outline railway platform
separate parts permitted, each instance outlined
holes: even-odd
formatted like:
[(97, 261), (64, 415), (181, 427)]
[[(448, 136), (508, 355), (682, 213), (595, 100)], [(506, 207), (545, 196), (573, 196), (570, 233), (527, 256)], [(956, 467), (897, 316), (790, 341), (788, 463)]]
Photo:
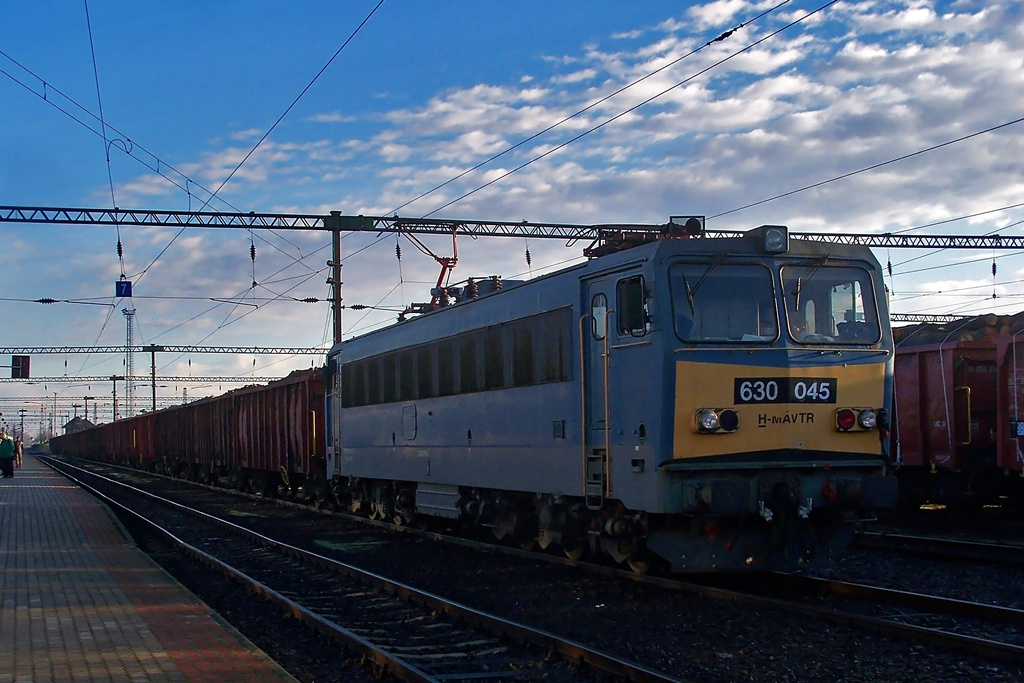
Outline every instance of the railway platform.
[(137, 548), (132, 545), (105, 506), (26, 453), (23, 467), (15, 470), (15, 477), (0, 480), (0, 682), (167, 681), (187, 683), (205, 681), (243, 681), (247, 683), (296, 680), (225, 622)]

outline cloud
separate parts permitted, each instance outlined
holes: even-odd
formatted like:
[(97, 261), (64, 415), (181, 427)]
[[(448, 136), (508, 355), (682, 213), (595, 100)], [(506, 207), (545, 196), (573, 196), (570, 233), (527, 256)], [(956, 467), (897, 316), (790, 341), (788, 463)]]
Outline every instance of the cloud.
[[(1024, 190), (1024, 148), (1018, 126), (736, 212), (737, 208), (849, 173), (1019, 117), (1024, 73), (1024, 37), (1010, 5), (883, 1), (840, 4), (734, 58), (716, 64), (801, 14), (771, 14), (401, 210), (405, 215), (423, 215), (464, 195), (440, 216), (575, 223), (663, 222), (672, 214), (708, 214), (711, 227), (745, 229), (763, 223), (785, 223), (795, 230), (894, 231), (1018, 202)], [(724, 0), (694, 7), (661, 22), (607, 36), (521, 66), (531, 75), (443, 83), (402, 107), (373, 102), (373, 109), (338, 108), (336, 95), (309, 103), (306, 115), (278, 129), (240, 168), (222, 193), (233, 204), (294, 213), (384, 214), (539, 132), (769, 8), (767, 3)], [(267, 345), (314, 345), (323, 342), (327, 317), (325, 272), (327, 233), (259, 233), (256, 264), (249, 257), (249, 236), (243, 231), (187, 230), (160, 258), (174, 231), (131, 228), (122, 237), (133, 276), (155, 261), (139, 285), (140, 317), (146, 339), (222, 343), (257, 338)], [(345, 302), (398, 309), (423, 298), (438, 272), (436, 263), (397, 238), (358, 233), (343, 239)], [(528, 276), (580, 258), (581, 248), (545, 240), (461, 240), (455, 279), (496, 273)], [(970, 303), (984, 307), (985, 259), (956, 272), (961, 255), (893, 254), (895, 291), (943, 291), (982, 287)], [(103, 239), (75, 239), (52, 247), (53, 262), (31, 277), (40, 297), (48, 277), (57, 282), (69, 262), (102, 292), (119, 273), (115, 230), (104, 228)], [(185, 154), (175, 167), (213, 190), (242, 160), (262, 131), (242, 129)], [(187, 197), (151, 172), (142, 172), (116, 185), (122, 204), (187, 204)], [(126, 331), (119, 312), (74, 310), (68, 324), (101, 331), (102, 342), (118, 343)], [(395, 310), (345, 312), (346, 335), (395, 320)], [(965, 306), (965, 299), (952, 296), (909, 298), (894, 298), (900, 312)], [(928, 230), (985, 233), (1021, 219), (1018, 212)], [(451, 240), (429, 239), (435, 253), (448, 254)], [(593, 128), (591, 132), (548, 157), (530, 161)], [(195, 297), (187, 301), (141, 298), (165, 293)], [(653, 96), (654, 100), (598, 129), (602, 123)], [(109, 189), (97, 182), (95, 195), (109, 201)], [(79, 282), (74, 296), (98, 295)], [(320, 298), (319, 304), (297, 303), (294, 298)], [(528, 244), (534, 264), (524, 263)], [(1009, 301), (1013, 289), (997, 289)]]
[(357, 120), (356, 117), (348, 115), (344, 115), (339, 112), (331, 112), (329, 113), (322, 113), (307, 117), (305, 120), (318, 123), (349, 123)]

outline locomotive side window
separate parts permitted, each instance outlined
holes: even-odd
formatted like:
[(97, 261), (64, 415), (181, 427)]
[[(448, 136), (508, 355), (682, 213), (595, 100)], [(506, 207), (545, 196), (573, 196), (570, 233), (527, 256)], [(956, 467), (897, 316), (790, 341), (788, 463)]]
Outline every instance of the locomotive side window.
[(710, 343), (768, 343), (777, 339), (779, 330), (775, 291), (771, 270), (761, 264), (723, 264), (720, 259), (709, 263), (679, 263), (669, 268), (675, 331), (682, 341)]
[(381, 362), (378, 358), (365, 363), (367, 367), (367, 380), (368, 392), (367, 403), (371, 405), (382, 403), (381, 388), (382, 384), (381, 379)]
[(344, 407), (350, 407), (360, 405), (355, 400), (355, 394), (352, 388), (355, 364), (345, 364), (341, 366), (342, 388), (342, 403)]
[(645, 336), (650, 330), (650, 326), (647, 308), (647, 294), (642, 275), (620, 280), (617, 284), (617, 316), (619, 333), (623, 335), (636, 336)]
[(475, 336), (468, 335), (461, 339), (459, 361), (459, 374), (460, 378), (459, 387), (459, 393), (470, 393), (478, 391), (479, 385), (477, 374), (478, 367), (477, 360), (477, 344)]
[(568, 308), (546, 314), (540, 324), (534, 326), (537, 336), (537, 346), (540, 351), (538, 383), (566, 381), (572, 378), (569, 373), (570, 361), (568, 334), (570, 316)]
[(869, 273), (861, 267), (830, 265), (825, 261), (811, 266), (787, 266), (782, 269), (782, 279), (791, 338), (800, 343), (834, 343), (865, 344), (878, 342), (882, 336), (872, 293), (872, 287)]
[(592, 334), (595, 340), (603, 340), (606, 334), (607, 318), (608, 312), (607, 299), (604, 294), (599, 293), (594, 296), (591, 303)]
[(417, 349), (416, 355), (417, 373), (417, 397), (421, 399), (431, 397), (436, 395), (433, 389), (433, 356), (429, 347), (424, 346)]
[(534, 379), (534, 372), (533, 329), (529, 326), (518, 326), (512, 330), (512, 377), (514, 386), (529, 386), (536, 383)]
[(455, 393), (455, 373), (453, 347), (452, 343), (445, 341), (438, 346), (437, 353), (438, 379), (438, 396), (448, 396)]
[(382, 389), (381, 396), (381, 402), (386, 403), (396, 401), (396, 367), (397, 358), (393, 355), (384, 357), (381, 361), (381, 385)]
[(505, 387), (504, 369), (504, 355), (503, 334), (499, 326), (487, 330), (484, 336), (484, 389), (496, 389)]
[(405, 401), (411, 400), (416, 398), (415, 388), (416, 386), (416, 377), (413, 362), (413, 355), (411, 351), (406, 351), (398, 354), (398, 369), (399, 391), (398, 400)]

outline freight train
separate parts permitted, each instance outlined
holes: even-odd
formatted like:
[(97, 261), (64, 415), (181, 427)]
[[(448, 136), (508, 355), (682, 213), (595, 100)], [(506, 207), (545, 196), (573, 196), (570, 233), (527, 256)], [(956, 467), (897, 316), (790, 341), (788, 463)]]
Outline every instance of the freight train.
[(904, 502), (913, 507), (926, 503), (958, 506), (966, 511), (988, 505), (1020, 507), (1024, 494), (1024, 385), (1024, 314), (1005, 316), (990, 314), (968, 317), (940, 324), (928, 323), (896, 328), (894, 419), (891, 448)]
[(327, 502), (324, 456), (325, 431), (322, 368), (293, 372), (286, 378), (264, 385), (249, 386), (220, 395), (54, 437), (49, 443), (52, 452), (136, 467), (204, 483), (228, 485), (247, 492), (265, 495), (287, 494), (307, 498), (318, 503)]
[[(238, 481), (284, 474), (311, 492), (376, 518), (410, 525), (432, 520), (485, 531), (514, 544), (559, 548), (572, 559), (593, 551), (643, 571), (654, 561), (675, 571), (764, 570), (827, 561), (851, 541), (854, 525), (897, 503), (897, 483), (887, 466), (887, 416), (892, 397), (893, 345), (880, 266), (867, 248), (791, 238), (786, 226), (763, 226), (727, 237), (706, 237), (701, 218), (666, 223), (660, 233), (606, 225), (585, 263), (522, 283), (479, 278), (434, 291), (433, 305), (417, 308), (422, 314), (333, 346), (324, 365), (324, 413), (305, 423), (326, 428), (324, 449), (279, 464), (280, 454), (262, 464), (237, 461), (229, 446), (235, 436), (208, 445), (220, 453), (190, 451), (172, 466), (221, 471)], [(59, 453), (99, 455), (103, 429), (128, 429), (115, 424), (54, 440)], [(213, 420), (224, 432), (252, 428), (257, 417), (226, 407)]]

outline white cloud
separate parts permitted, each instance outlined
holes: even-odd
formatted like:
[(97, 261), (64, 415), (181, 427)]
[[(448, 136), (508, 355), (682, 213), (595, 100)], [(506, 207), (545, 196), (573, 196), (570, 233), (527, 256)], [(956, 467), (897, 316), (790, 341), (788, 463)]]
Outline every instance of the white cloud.
[[(663, 222), (670, 214), (699, 213), (711, 216), (891, 159), (1018, 117), (1024, 76), (1024, 33), (1006, 5), (881, 1), (838, 4), (718, 67), (711, 65), (782, 25), (783, 18), (774, 13), (407, 207), (401, 213), (422, 216), (708, 67), (710, 71), (555, 153), (444, 209), (441, 216), (562, 222)], [(521, 66), (531, 75), (440, 84), (427, 95), (388, 109), (339, 108), (337, 94), (310, 103), (305, 115), (279, 128), (241, 168), (222, 193), (234, 203), (296, 213), (384, 214), (648, 73), (768, 7), (765, 3), (725, 0), (705, 4), (652, 26), (636, 28)], [(261, 234), (278, 248), (257, 241), (255, 280), (245, 232), (189, 230), (157, 260), (171, 232), (132, 228), (124, 237), (128, 268), (134, 275), (157, 259), (140, 284), (139, 296), (175, 292), (197, 297), (187, 303), (139, 298), (146, 339), (223, 341), (259, 338), (269, 345), (314, 345), (323, 340), (327, 305), (261, 301), (258, 309), (211, 301), (209, 297), (273, 296), (301, 283), (288, 296), (326, 298), (323, 269), (327, 234)], [(747, 228), (762, 223), (785, 223), (795, 230), (894, 231), (1018, 202), (1024, 190), (1024, 147), (1018, 126), (709, 221), (714, 228)], [(346, 302), (402, 306), (418, 299), (437, 275), (435, 262), (404, 245), (401, 265), (395, 256), (395, 238), (357, 234), (344, 239)], [(203, 148), (185, 151), (175, 167), (213, 190), (234, 169), (264, 131), (240, 128)], [(983, 276), (951, 270), (962, 256), (894, 254), (896, 292), (932, 287), (945, 292), (986, 283)], [(456, 276), (527, 273), (524, 241), (462, 240)], [(119, 273), (113, 228), (102, 238), (53, 246), (52, 261), (81, 268), (83, 283), (102, 282), (102, 295)], [(116, 185), (121, 205), (188, 205), (186, 196), (150, 172), (143, 172)], [(579, 256), (581, 248), (531, 239), (535, 273)], [(1021, 219), (1019, 211), (934, 229), (982, 233)], [(901, 312), (965, 305), (963, 298), (895, 298)], [(365, 329), (396, 317), (391, 311), (346, 312), (346, 330)], [(75, 311), (67, 325), (99, 330), (108, 311)], [(118, 343), (125, 331), (118, 309), (103, 330), (103, 342)], [(29, 282), (61, 281), (61, 267), (48, 265)], [(109, 202), (109, 188), (96, 180), (95, 196)], [(75, 283), (75, 296), (90, 296), (90, 284)], [(194, 359), (193, 367), (213, 368), (213, 359)], [(433, 249), (446, 254), (451, 241), (438, 240)]]

